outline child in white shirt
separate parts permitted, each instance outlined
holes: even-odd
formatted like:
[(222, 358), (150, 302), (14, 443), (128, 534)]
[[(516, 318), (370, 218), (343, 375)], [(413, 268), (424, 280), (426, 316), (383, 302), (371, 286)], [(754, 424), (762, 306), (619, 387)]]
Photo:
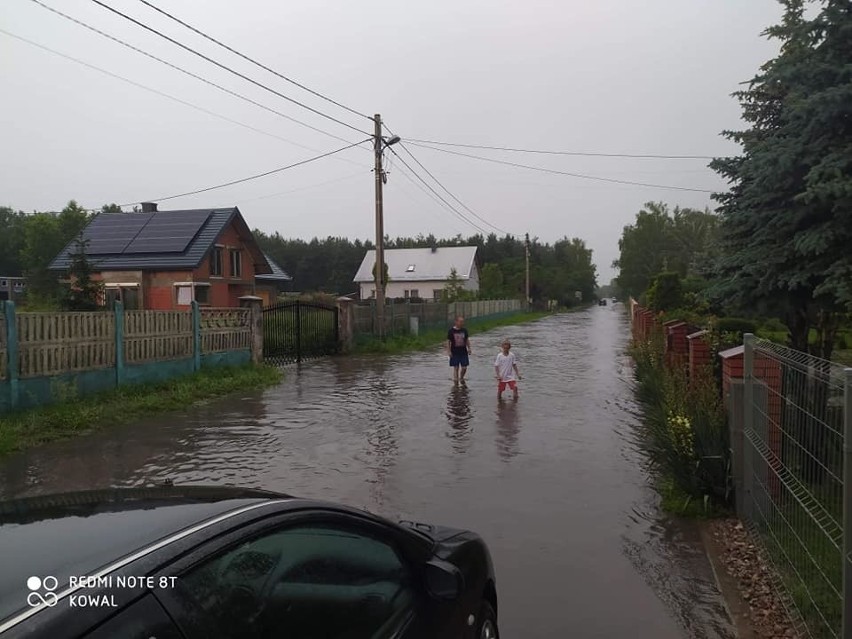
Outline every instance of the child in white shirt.
[(502, 399), (502, 394), (507, 386), (513, 391), (513, 399), (517, 400), (519, 395), (516, 381), (521, 379), (517, 364), (517, 359), (514, 353), (510, 352), (511, 346), (509, 339), (504, 339), (502, 343), (502, 350), (497, 356), (494, 364), (495, 370), (495, 376), (498, 382), (498, 400)]

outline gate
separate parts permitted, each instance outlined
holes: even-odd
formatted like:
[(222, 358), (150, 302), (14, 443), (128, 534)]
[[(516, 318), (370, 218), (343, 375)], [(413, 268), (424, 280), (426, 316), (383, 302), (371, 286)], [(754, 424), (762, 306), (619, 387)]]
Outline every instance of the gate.
[(292, 363), (337, 353), (339, 349), (338, 318), (338, 310), (336, 306), (298, 301), (288, 301), (263, 308), (264, 360), (274, 365)]

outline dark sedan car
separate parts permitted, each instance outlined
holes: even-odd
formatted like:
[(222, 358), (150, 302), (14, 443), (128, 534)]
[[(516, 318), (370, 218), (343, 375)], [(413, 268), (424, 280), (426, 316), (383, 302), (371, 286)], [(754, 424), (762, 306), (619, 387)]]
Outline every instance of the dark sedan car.
[(395, 523), (357, 509), (262, 491), (227, 488), (165, 486), (147, 489), (125, 489), (62, 494), (0, 503), (0, 636), (7, 637), (158, 639), (196, 639), (249, 637), (301, 639), (468, 638), (482, 639), (497, 637), (497, 604), (493, 566), (485, 543), (472, 532), (412, 522)]

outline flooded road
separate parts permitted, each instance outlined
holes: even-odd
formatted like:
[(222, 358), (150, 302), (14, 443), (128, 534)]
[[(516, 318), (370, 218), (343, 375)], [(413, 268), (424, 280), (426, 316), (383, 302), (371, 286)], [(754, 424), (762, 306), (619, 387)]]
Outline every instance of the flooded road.
[[(726, 638), (734, 636), (694, 529), (662, 518), (629, 436), (635, 421), (629, 358), (625, 353), (629, 332), (622, 306), (594, 308), (483, 334), (472, 331), (473, 354), (466, 387), (454, 387), (446, 359), (440, 351), (385, 357), (327, 359), (289, 370), (282, 386), (193, 408), (188, 414), (112, 429), (9, 457), (0, 464), (0, 494), (7, 497), (111, 485), (130, 486), (171, 478), (177, 483), (225, 483), (242, 485), (343, 502), (389, 516), (470, 528), (485, 537), (495, 561), (502, 636), (507, 639), (557, 636), (583, 638)], [(492, 364), (503, 335), (511, 338), (523, 377), (519, 402), (497, 403)]]

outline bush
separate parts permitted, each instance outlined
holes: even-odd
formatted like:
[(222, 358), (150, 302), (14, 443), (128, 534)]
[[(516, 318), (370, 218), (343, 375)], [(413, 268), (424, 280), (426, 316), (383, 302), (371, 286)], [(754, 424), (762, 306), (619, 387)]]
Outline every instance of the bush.
[(742, 318), (728, 317), (722, 317), (717, 320), (716, 324), (717, 328), (720, 333), (737, 333), (741, 335), (747, 333), (756, 333), (758, 329), (758, 323), (752, 320)]
[(841, 350), (845, 350), (849, 348), (849, 340), (847, 335), (842, 333), (838, 333), (835, 340), (835, 348)]
[(661, 346), (656, 341), (634, 348), (634, 357), (636, 361), (637, 399), (643, 410), (643, 420), (638, 439), (639, 445), (662, 480), (669, 483), (690, 500), (704, 502), (706, 508), (729, 505), (731, 484), (728, 436), (724, 410), (716, 382), (710, 374), (689, 381), (683, 371), (669, 369), (663, 362)]
[(647, 293), (648, 304), (651, 309), (658, 311), (665, 311), (683, 306), (683, 289), (680, 276), (677, 272), (663, 272), (656, 276), (652, 284)]
[(765, 331), (775, 333), (783, 332), (787, 332), (788, 330), (787, 326), (783, 322), (777, 318), (770, 318), (764, 322), (762, 327)]

